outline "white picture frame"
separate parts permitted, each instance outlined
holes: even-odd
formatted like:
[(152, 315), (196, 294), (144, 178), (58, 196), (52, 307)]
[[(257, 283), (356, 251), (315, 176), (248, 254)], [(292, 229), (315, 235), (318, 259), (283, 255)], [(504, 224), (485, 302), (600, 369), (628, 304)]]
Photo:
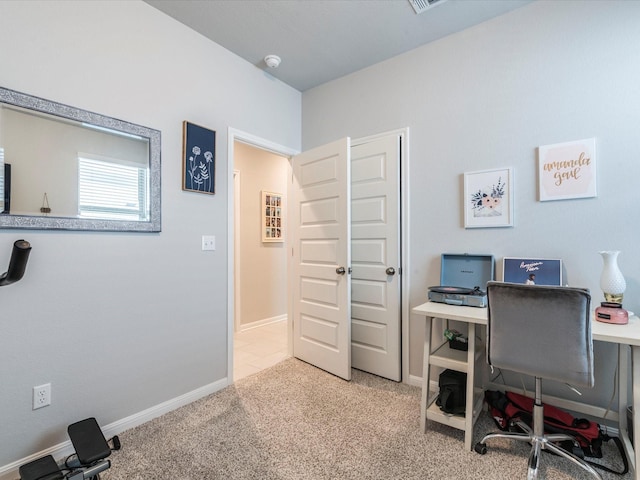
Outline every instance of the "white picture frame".
[(513, 169), (509, 167), (470, 172), (464, 174), (464, 196), (463, 200), (464, 212), (464, 228), (512, 227), (514, 215), (513, 178)]
[(548, 201), (597, 197), (596, 179), (596, 143), (595, 138), (574, 141), (542, 146), (538, 147), (539, 197), (539, 202)]
[(261, 228), (262, 234), (262, 242), (271, 243), (284, 242), (284, 235), (285, 231), (284, 220), (284, 214), (285, 210), (284, 201), (284, 197), (282, 193), (266, 191), (261, 191), (261, 205), (262, 215), (261, 213), (262, 224)]

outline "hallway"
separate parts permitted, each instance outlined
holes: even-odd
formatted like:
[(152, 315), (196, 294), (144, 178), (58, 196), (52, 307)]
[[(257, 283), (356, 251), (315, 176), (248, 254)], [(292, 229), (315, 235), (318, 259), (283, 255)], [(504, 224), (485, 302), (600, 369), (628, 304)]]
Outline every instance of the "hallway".
[(287, 321), (282, 321), (276, 322), (242, 331), (234, 334), (234, 382), (272, 366), (288, 357), (287, 350)]

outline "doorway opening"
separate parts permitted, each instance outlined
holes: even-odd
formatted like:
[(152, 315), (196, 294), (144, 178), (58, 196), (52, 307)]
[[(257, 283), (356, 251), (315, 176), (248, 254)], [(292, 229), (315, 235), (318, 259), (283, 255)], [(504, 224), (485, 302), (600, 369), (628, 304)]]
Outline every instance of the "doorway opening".
[(234, 196), (236, 208), (234, 212), (235, 238), (235, 285), (234, 378), (239, 379), (274, 365), (287, 357), (286, 318), (287, 287), (286, 256), (283, 225), (288, 173), (288, 158), (236, 140), (234, 147)]
[[(397, 142), (393, 150), (397, 151), (399, 164), (397, 174), (401, 180), (402, 187), (399, 192), (398, 205), (389, 213), (393, 216), (397, 214), (399, 223), (395, 228), (398, 233), (397, 242), (402, 252), (400, 264), (384, 269), (384, 280), (387, 284), (397, 278), (400, 282), (399, 296), (398, 325), (394, 343), (402, 344), (394, 355), (397, 367), (400, 371), (397, 380), (402, 381), (409, 381), (408, 368), (409, 349), (408, 344), (408, 318), (409, 314), (408, 299), (409, 270), (405, 267), (409, 263), (408, 234), (408, 222), (404, 221), (408, 216), (408, 190), (409, 184), (407, 176), (408, 156), (408, 128), (354, 140), (353, 145), (371, 144), (382, 138), (395, 137)], [(236, 302), (236, 291), (241, 292), (242, 288), (234, 274), (237, 270), (240, 276), (246, 275), (241, 256), (237, 255), (240, 250), (238, 240), (234, 234), (235, 210), (243, 211), (243, 198), (234, 198), (234, 192), (241, 190), (234, 183), (245, 183), (243, 172), (237, 172), (233, 175), (229, 175), (229, 196), (230, 214), (228, 220), (229, 256), (228, 281), (229, 288), (228, 299), (228, 381), (232, 384), (234, 377), (234, 332), (238, 331), (237, 324), (242, 325), (256, 320), (249, 319), (244, 311), (246, 303), (242, 299)], [(286, 177), (292, 180), (294, 157), (298, 152), (230, 128), (228, 139), (229, 160), (236, 160), (235, 149), (240, 145), (253, 147), (264, 152), (281, 156), (285, 158), (289, 170)], [(373, 350), (378, 344), (383, 345), (385, 340), (376, 341), (377, 336), (368, 334), (363, 327), (364, 323), (359, 319), (357, 336), (352, 338), (358, 348), (365, 350)], [(359, 163), (357, 170), (361, 174), (366, 170), (376, 171), (366, 166), (385, 165), (387, 160), (376, 161), (375, 158), (383, 158), (374, 152), (352, 157)], [(291, 308), (293, 302), (292, 298), (286, 312), (287, 356), (293, 355), (294, 332), (294, 313)], [(286, 291), (299, 283), (294, 281), (294, 262), (286, 257), (282, 264), (289, 264), (289, 271), (285, 271), (285, 278), (282, 282), (276, 281)], [(372, 303), (373, 294), (368, 294), (362, 287), (363, 283), (372, 283), (369, 279), (360, 281), (357, 301), (360, 307), (365, 303)], [(359, 197), (361, 213), (375, 213), (378, 209), (366, 207), (376, 205), (369, 193), (369, 198)], [(290, 243), (294, 235), (287, 231), (283, 243), (284, 251), (293, 253)], [(260, 197), (255, 190), (250, 201), (260, 203)], [(265, 219), (259, 217), (254, 223), (255, 228), (260, 228)], [(289, 215), (293, 221), (292, 211), (293, 199), (289, 199)], [(266, 281), (272, 278), (262, 272), (258, 277)], [(291, 192), (285, 185), (281, 193), (291, 196)], [(354, 367), (377, 374), (374, 370), (354, 365)], [(252, 235), (254, 243), (260, 234), (254, 232)], [(259, 285), (252, 290), (251, 298), (260, 287)], [(359, 255), (361, 263), (370, 261)], [(360, 183), (370, 183), (364, 176)], [(385, 205), (387, 201), (378, 201), (377, 205)], [(377, 291), (384, 291), (383, 287), (378, 287)], [(269, 323), (266, 316), (263, 323)], [(388, 342), (393, 337), (387, 336)], [(261, 325), (255, 324), (256, 329)], [(384, 329), (378, 328), (384, 333)], [(377, 348), (384, 354), (381, 348)]]
[[(275, 206), (267, 212), (264, 205), (264, 192), (279, 193), (285, 199), (289, 174), (289, 158), (295, 151), (229, 128), (229, 158), (233, 165), (233, 174), (230, 179), (229, 191), (230, 203), (233, 207), (229, 220), (229, 232), (230, 262), (228, 270), (229, 286), (228, 303), (229, 307), (228, 374), (229, 383), (274, 365), (292, 354), (289, 345), (289, 321), (287, 317), (287, 284), (286, 237), (271, 235), (278, 227), (283, 233), (284, 225), (274, 226), (265, 232), (265, 221), (283, 220), (283, 205)], [(281, 215), (276, 216), (276, 207)]]

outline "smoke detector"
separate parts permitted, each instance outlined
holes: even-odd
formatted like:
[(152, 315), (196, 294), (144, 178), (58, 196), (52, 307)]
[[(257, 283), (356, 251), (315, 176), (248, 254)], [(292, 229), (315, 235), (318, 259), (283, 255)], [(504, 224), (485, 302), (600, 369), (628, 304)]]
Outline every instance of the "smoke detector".
[(280, 65), (281, 61), (280, 57), (276, 55), (271, 54), (264, 57), (264, 61), (266, 65), (270, 68), (276, 68)]
[(409, 0), (409, 2), (413, 8), (416, 14), (420, 14), (429, 9), (443, 3), (448, 0)]

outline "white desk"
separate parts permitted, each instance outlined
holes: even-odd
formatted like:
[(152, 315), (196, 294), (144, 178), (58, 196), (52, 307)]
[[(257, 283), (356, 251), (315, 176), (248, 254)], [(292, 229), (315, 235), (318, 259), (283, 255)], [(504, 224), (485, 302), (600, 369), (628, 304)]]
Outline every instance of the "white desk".
[[(487, 326), (487, 308), (457, 306), (431, 302), (427, 302), (412, 309), (412, 313), (425, 316), (426, 322), (423, 362), (423, 374), (421, 408), (421, 429), (426, 432), (426, 418), (461, 429), (465, 431), (465, 449), (472, 449), (473, 426), (482, 406), (482, 388), (476, 387), (475, 364), (480, 357), (485, 358), (484, 345), (476, 345), (476, 326)], [(616, 344), (618, 348), (618, 412), (613, 416), (606, 416), (618, 423), (620, 435), (635, 475), (636, 480), (640, 480), (640, 473), (635, 467), (640, 464), (640, 377), (640, 319), (634, 314), (627, 325), (615, 325), (592, 321), (592, 340)], [(453, 368), (467, 373), (467, 395), (466, 416), (462, 417), (455, 417), (439, 414), (435, 408), (431, 408), (436, 396), (429, 398), (430, 370), (431, 365), (446, 368)], [(444, 339), (435, 346), (432, 337), (433, 318), (438, 319), (462, 321), (468, 324), (469, 352), (447, 349)], [(633, 446), (629, 440), (626, 411), (628, 388), (627, 384), (629, 349), (632, 355), (633, 422), (634, 440)], [(599, 417), (604, 415), (605, 409), (555, 398), (550, 403), (565, 408)]]

